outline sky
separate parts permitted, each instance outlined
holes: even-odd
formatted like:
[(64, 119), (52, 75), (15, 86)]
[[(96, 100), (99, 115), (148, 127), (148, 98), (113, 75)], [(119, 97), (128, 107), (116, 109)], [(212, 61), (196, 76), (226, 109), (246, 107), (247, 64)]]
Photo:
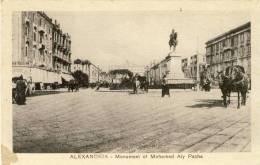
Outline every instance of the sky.
[(98, 11), (76, 12), (58, 12), (46, 12), (52, 19), (56, 19), (60, 24), (63, 31), (71, 34), (72, 46), (72, 60), (79, 58), (82, 59), (87, 59), (105, 71), (112, 65), (123, 65), (128, 64), (132, 65), (145, 66), (149, 65), (154, 61), (158, 62), (167, 56), (170, 50), (168, 43), (170, 34), (173, 28), (178, 34), (178, 44), (175, 53), (183, 58), (192, 56), (198, 52), (205, 54), (205, 42), (214, 37), (227, 31), (250, 21), (250, 13), (246, 11), (117, 11)]

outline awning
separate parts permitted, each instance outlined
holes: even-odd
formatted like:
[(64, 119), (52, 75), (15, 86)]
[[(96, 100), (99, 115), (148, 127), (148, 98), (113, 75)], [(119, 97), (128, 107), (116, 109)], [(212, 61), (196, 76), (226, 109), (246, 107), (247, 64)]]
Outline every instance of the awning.
[(32, 81), (35, 82), (43, 82), (44, 80), (44, 71), (37, 68), (33, 68), (31, 69)]
[(72, 75), (68, 74), (66, 74), (62, 73), (61, 78), (62, 78), (66, 81), (69, 81), (74, 79)]
[(13, 79), (15, 77), (20, 77), (22, 75), (24, 79), (25, 79), (29, 80), (31, 76), (30, 69), (31, 68), (25, 67), (12, 67), (12, 75)]

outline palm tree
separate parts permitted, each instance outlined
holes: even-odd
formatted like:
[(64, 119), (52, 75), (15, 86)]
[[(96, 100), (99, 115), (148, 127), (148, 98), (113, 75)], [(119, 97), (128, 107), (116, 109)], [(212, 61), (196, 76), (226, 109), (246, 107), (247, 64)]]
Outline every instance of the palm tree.
[(84, 67), (85, 65), (88, 66), (90, 62), (89, 60), (83, 60), (82, 63), (83, 67), (83, 71), (84, 71)]
[(76, 64), (77, 65), (77, 69), (78, 69), (78, 65), (81, 64), (82, 64), (82, 61), (80, 59), (76, 59), (75, 61), (74, 59), (74, 64)]

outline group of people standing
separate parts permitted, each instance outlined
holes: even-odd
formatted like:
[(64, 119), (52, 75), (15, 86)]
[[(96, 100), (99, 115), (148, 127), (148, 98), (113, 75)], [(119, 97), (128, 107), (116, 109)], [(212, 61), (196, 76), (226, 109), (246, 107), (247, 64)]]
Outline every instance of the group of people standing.
[[(134, 94), (138, 94), (140, 89), (141, 89), (146, 92), (148, 92), (148, 90), (149, 84), (147, 80), (143, 80), (141, 81), (139, 77), (137, 76), (139, 75), (135, 75), (133, 81), (133, 92)], [(166, 75), (164, 75), (162, 81), (161, 80), (162, 95), (160, 96), (165, 97), (163, 96), (168, 95), (170, 98), (170, 93), (169, 86), (167, 84)]]
[(146, 92), (148, 92), (148, 87), (149, 85), (147, 81), (145, 80), (147, 79), (141, 79), (140, 76), (136, 75), (135, 75), (133, 79), (133, 90), (134, 94), (138, 94), (140, 89), (141, 89)]

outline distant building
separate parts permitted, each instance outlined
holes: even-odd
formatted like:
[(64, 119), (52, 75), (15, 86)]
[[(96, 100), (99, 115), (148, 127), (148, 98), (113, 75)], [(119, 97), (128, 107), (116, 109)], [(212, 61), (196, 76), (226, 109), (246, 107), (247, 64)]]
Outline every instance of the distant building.
[(133, 73), (133, 75), (137, 74), (141, 76), (146, 76), (144, 75), (145, 73), (145, 66), (133, 65), (111, 65), (109, 69), (109, 70), (122, 69), (127, 69)]
[[(102, 80), (101, 78), (100, 75), (102, 71), (101, 69), (87, 60), (84, 60), (76, 59), (79, 60), (78, 62), (74, 61), (74, 64), (72, 64), (72, 72), (74, 72), (78, 70), (79, 70), (88, 75), (89, 79), (89, 83), (92, 84), (94, 84)], [(104, 78), (104, 74), (101, 76), (103, 76), (102, 78)], [(89, 62), (86, 62), (87, 61)]]
[(91, 64), (89, 68), (89, 83), (92, 84), (96, 83), (100, 81), (100, 77), (101, 69), (93, 64)]
[(201, 54), (196, 54), (190, 57), (190, 76), (192, 77), (189, 77), (195, 80), (198, 80), (198, 74), (200, 74), (203, 70), (205, 67), (206, 63), (205, 56)]
[(183, 60), (182, 58), (182, 72), (184, 73), (184, 77), (187, 78), (191, 78), (189, 65), (188, 64), (188, 58), (184, 58)]
[(240, 65), (244, 67), (246, 72), (250, 78), (251, 74), (251, 43), (250, 39), (251, 31), (251, 26), (250, 22), (247, 23), (240, 26), (230, 30), (206, 42), (206, 61), (209, 66), (212, 75), (216, 75), (216, 72), (224, 69), (229, 66), (236, 65)]
[(150, 85), (160, 85), (162, 81), (163, 76), (166, 76), (167, 82), (167, 84), (169, 84), (177, 86), (180, 84), (193, 84), (193, 82), (191, 79), (187, 78), (185, 78), (184, 74), (182, 71), (182, 65), (181, 56), (177, 56), (169, 54), (169, 55), (165, 57), (162, 61), (151, 66), (151, 68), (147, 70), (147, 78), (149, 82)]

